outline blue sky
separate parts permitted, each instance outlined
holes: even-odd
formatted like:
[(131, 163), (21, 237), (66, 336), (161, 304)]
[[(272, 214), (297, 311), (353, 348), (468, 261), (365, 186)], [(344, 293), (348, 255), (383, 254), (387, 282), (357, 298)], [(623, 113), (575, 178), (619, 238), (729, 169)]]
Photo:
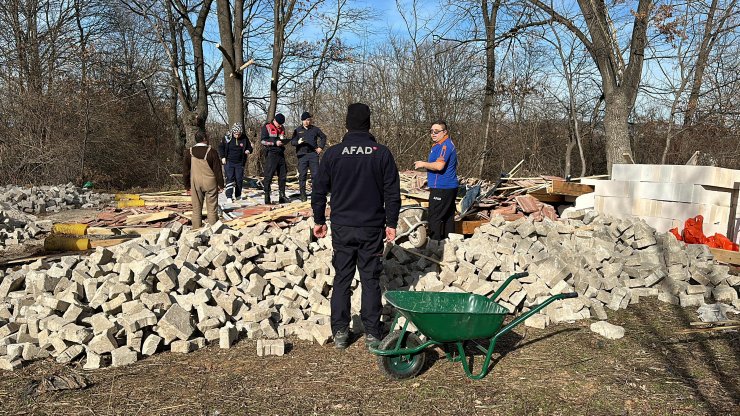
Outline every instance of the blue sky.
[[(397, 34), (401, 36), (408, 36), (404, 21), (398, 10), (395, 0), (350, 0), (354, 7), (371, 9), (374, 13), (374, 20), (367, 23), (369, 31), (365, 36), (359, 36), (352, 34), (346, 34), (341, 38), (352, 46), (372, 48), (381, 42), (387, 41), (389, 33)], [(209, 65), (214, 68), (220, 64), (222, 57), (220, 52), (216, 49), (216, 45), (219, 41), (219, 35), (215, 11), (209, 18), (209, 23), (205, 32), (204, 52)], [(209, 118), (215, 121), (221, 121), (223, 114), (217, 107), (222, 107), (224, 103), (218, 103), (218, 96), (211, 96), (211, 106), (213, 110)], [(310, 39), (321, 34), (317, 31), (312, 29), (309, 23), (299, 35), (306, 40)], [(269, 72), (263, 71), (266, 77), (264, 81), (265, 86), (269, 85)], [(410, 5), (412, 0), (401, 0), (403, 5)], [(423, 10), (423, 5), (419, 5), (420, 12), (427, 12), (430, 10)], [(216, 85), (220, 84), (222, 80), (218, 79)], [(245, 56), (245, 60), (251, 57)]]

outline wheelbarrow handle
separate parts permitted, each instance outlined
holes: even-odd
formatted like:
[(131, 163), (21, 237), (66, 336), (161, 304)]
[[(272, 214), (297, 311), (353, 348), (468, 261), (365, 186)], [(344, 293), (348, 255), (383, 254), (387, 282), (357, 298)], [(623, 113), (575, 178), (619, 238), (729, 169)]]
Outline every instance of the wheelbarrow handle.
[(579, 297), (577, 292), (570, 292), (572, 293), (567, 293), (563, 295), (562, 299), (566, 299)]
[(529, 272), (519, 272), (521, 273), (516, 273), (510, 276), (499, 289), (494, 292), (490, 297), (491, 300), (495, 301), (497, 298), (512, 281), (520, 278), (529, 276)]

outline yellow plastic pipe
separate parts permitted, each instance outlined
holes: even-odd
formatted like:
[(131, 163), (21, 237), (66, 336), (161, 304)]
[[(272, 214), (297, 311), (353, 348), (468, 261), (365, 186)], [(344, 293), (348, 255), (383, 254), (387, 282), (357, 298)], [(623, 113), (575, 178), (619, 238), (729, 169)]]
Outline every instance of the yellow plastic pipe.
[(61, 234), (81, 236), (86, 235), (88, 224), (70, 223), (60, 223), (53, 225), (52, 232), (56, 234)]
[(65, 237), (56, 235), (51, 235), (44, 240), (44, 249), (47, 251), (82, 251), (91, 249), (90, 240), (86, 238)]
[(116, 201), (125, 200), (137, 200), (141, 199), (141, 198), (139, 194), (133, 194), (119, 193), (115, 195), (115, 199)]
[(117, 205), (119, 209), (120, 208), (135, 207), (140, 207), (145, 206), (145, 201), (140, 199), (136, 200), (119, 200)]

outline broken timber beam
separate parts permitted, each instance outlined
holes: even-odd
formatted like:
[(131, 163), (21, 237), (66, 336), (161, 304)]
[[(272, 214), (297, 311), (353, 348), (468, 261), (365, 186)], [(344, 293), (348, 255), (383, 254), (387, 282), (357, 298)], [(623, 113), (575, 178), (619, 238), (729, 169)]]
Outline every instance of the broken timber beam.
[(594, 192), (594, 186), (573, 182), (561, 181), (557, 180), (553, 180), (551, 186), (547, 190), (549, 194), (569, 196), (578, 196), (589, 193)]

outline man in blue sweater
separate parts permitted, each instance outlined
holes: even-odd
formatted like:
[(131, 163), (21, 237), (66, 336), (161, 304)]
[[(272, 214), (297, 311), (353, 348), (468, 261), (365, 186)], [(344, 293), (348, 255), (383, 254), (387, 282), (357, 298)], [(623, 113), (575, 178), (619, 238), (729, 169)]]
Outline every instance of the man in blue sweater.
[(327, 194), (331, 192), (331, 228), (335, 274), (331, 302), (331, 325), (336, 348), (348, 348), (351, 301), (351, 284), (357, 267), (360, 275), (362, 293), (361, 300), (361, 319), (366, 332), (365, 342), (367, 346), (377, 345), (383, 337), (380, 319), (382, 309), (379, 279), (382, 267), (383, 240), (394, 241), (401, 203), (399, 173), (393, 156), (387, 147), (378, 143), (370, 133), (370, 108), (361, 102), (349, 105), (346, 120), (347, 132), (340, 143), (327, 149), (321, 161), (312, 191), (312, 205), (315, 221), (314, 234), (318, 239), (327, 235), (326, 214)]
[(431, 125), (430, 132), (431, 139), (434, 143), (427, 161), (416, 161), (414, 165), (415, 169), (427, 169), (427, 183), (430, 190), (428, 213), (428, 226), (430, 239), (437, 240), (442, 240), (455, 230), (454, 218), (455, 214), (455, 201), (459, 184), (457, 176), (457, 166), (458, 162), (456, 148), (450, 137), (446, 122), (440, 120)]

